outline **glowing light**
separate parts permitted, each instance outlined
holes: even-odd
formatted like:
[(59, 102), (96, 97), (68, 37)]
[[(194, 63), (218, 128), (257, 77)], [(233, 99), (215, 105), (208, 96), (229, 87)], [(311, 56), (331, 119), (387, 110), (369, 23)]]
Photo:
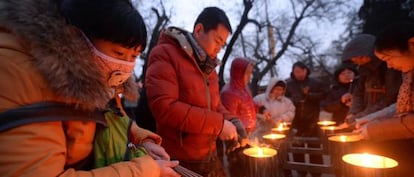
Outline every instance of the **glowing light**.
[(367, 153), (356, 153), (354, 154), (348, 154), (343, 156), (342, 158), (345, 162), (356, 166), (368, 168), (382, 169), (389, 168), (393, 168), (397, 166), (398, 166), (398, 162), (390, 158), (382, 156), (369, 154)]
[(248, 148), (244, 150), (243, 149), (243, 154), (244, 154), (251, 157), (258, 158), (266, 158), (275, 156), (277, 153), (278, 152), (274, 149), (265, 147), (251, 147), (253, 148)]
[(324, 120), (326, 121), (321, 121), (317, 122), (317, 124), (323, 126), (327, 126), (336, 124), (336, 122), (334, 121), (328, 121)]
[(264, 139), (268, 139), (272, 140), (285, 138), (287, 136), (283, 134), (279, 134), (271, 133), (272, 134), (267, 134), (263, 136)]
[(280, 123), (278, 126), (278, 127), (271, 129), (274, 131), (285, 131), (290, 129), (286, 126), (286, 123)]
[(349, 134), (347, 135), (343, 134), (339, 134), (341, 135), (337, 135), (329, 137), (328, 140), (338, 142), (354, 142), (362, 140), (362, 136), (358, 134)]
[(323, 127), (319, 127), (323, 130), (331, 130), (332, 131), (340, 129), (336, 126), (321, 126)]

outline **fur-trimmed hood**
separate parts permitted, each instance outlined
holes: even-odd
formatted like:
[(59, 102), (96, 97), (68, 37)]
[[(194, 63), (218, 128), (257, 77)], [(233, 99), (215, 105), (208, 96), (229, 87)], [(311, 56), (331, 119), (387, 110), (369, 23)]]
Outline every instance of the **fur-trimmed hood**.
[[(18, 37), (19, 41), (26, 49), (26, 51), (31, 57), (41, 74), (58, 96), (70, 99), (75, 99), (76, 104), (83, 108), (93, 109), (94, 107), (103, 108), (112, 97), (114, 95), (108, 94), (110, 90), (93, 57), (92, 53), (76, 27), (69, 25), (64, 17), (60, 15), (56, 4), (54, 0), (21, 0), (17, 1), (13, 0), (2, 0), (0, 3), (0, 27), (5, 28)], [(131, 77), (121, 90), (131, 99), (138, 97), (135, 83)]]

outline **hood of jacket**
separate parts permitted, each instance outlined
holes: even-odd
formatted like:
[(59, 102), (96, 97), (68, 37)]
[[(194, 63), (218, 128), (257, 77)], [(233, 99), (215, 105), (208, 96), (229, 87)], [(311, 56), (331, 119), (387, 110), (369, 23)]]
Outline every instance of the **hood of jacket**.
[(230, 72), (230, 86), (236, 88), (241, 88), (239, 89), (246, 87), (246, 85), (249, 84), (245, 82), (244, 78), (247, 67), (250, 63), (250, 61), (244, 58), (237, 58), (232, 61)]
[(347, 43), (345, 47), (344, 48), (342, 55), (342, 62), (346, 62), (350, 60), (354, 57), (364, 56), (368, 56), (373, 57), (374, 55), (373, 51), (374, 51), (375, 36), (368, 34), (360, 34)]
[[(266, 89), (265, 92), (266, 99), (271, 99), (269, 96), (271, 91), (276, 84), (277, 82), (281, 81), (286, 84), (287, 83), (283, 80), (276, 78), (271, 78), (271, 80), (270, 80)], [(286, 88), (285, 89), (286, 91)]]
[[(45, 0), (31, 1), (27, 0), (19, 1), (6, 0), (0, 2), (0, 27), (4, 28), (17, 37), (19, 41), (31, 58), (38, 70), (58, 96), (69, 99), (75, 100), (75, 104), (85, 109), (103, 108), (112, 97), (111, 90), (106, 84), (106, 80), (99, 69), (91, 51), (77, 28), (67, 23), (66, 19), (59, 12), (55, 1)], [(134, 82), (131, 77), (120, 89), (128, 99), (137, 99), (137, 90)]]

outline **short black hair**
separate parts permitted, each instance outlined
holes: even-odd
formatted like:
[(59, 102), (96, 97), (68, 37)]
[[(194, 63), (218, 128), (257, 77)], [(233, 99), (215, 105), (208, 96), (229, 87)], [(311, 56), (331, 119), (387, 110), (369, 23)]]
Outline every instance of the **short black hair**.
[(196, 20), (194, 24), (194, 29), (196, 25), (200, 23), (203, 25), (205, 32), (210, 32), (208, 31), (216, 29), (219, 24), (221, 24), (225, 26), (228, 30), (231, 34), (232, 33), (232, 29), (228, 18), (226, 14), (222, 9), (215, 7), (206, 7), (199, 15)]
[(277, 81), (273, 87), (272, 89), (274, 89), (276, 87), (281, 87), (286, 88), (286, 83), (283, 81)]
[(334, 73), (334, 77), (335, 81), (339, 81), (339, 76), (343, 71), (347, 69), (348, 70), (352, 71), (356, 77), (359, 74), (356, 68), (357, 67), (352, 64), (344, 63), (346, 64), (343, 64), (338, 67), (337, 68)]
[(141, 46), (142, 50), (144, 50), (146, 46), (147, 34), (146, 27), (143, 19), (139, 12), (137, 11), (129, 0), (60, 0), (60, 10), (69, 23), (77, 27), (91, 39), (102, 39), (125, 46), (127, 48), (131, 48)]
[(291, 78), (295, 78), (295, 77), (293, 73), (294, 68), (297, 67), (301, 68), (302, 69), (306, 69), (307, 73), (306, 77), (310, 77), (309, 76), (311, 73), (311, 71), (306, 64), (300, 61), (295, 62), (292, 66), (292, 69), (290, 74)]
[(396, 49), (400, 51), (406, 51), (409, 49), (408, 44), (408, 40), (413, 37), (414, 37), (414, 23), (412, 22), (405, 21), (401, 21), (392, 24), (379, 33), (376, 39), (375, 44), (375, 50), (382, 51), (387, 50)]

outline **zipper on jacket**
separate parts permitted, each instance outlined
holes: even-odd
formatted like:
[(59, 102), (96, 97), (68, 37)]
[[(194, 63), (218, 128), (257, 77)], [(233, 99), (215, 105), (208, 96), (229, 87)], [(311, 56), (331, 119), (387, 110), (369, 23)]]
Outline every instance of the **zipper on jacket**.
[(206, 92), (207, 106), (210, 111), (211, 109), (211, 101), (209, 89), (209, 82), (207, 77), (203, 72), (203, 76), (205, 83), (206, 88)]

